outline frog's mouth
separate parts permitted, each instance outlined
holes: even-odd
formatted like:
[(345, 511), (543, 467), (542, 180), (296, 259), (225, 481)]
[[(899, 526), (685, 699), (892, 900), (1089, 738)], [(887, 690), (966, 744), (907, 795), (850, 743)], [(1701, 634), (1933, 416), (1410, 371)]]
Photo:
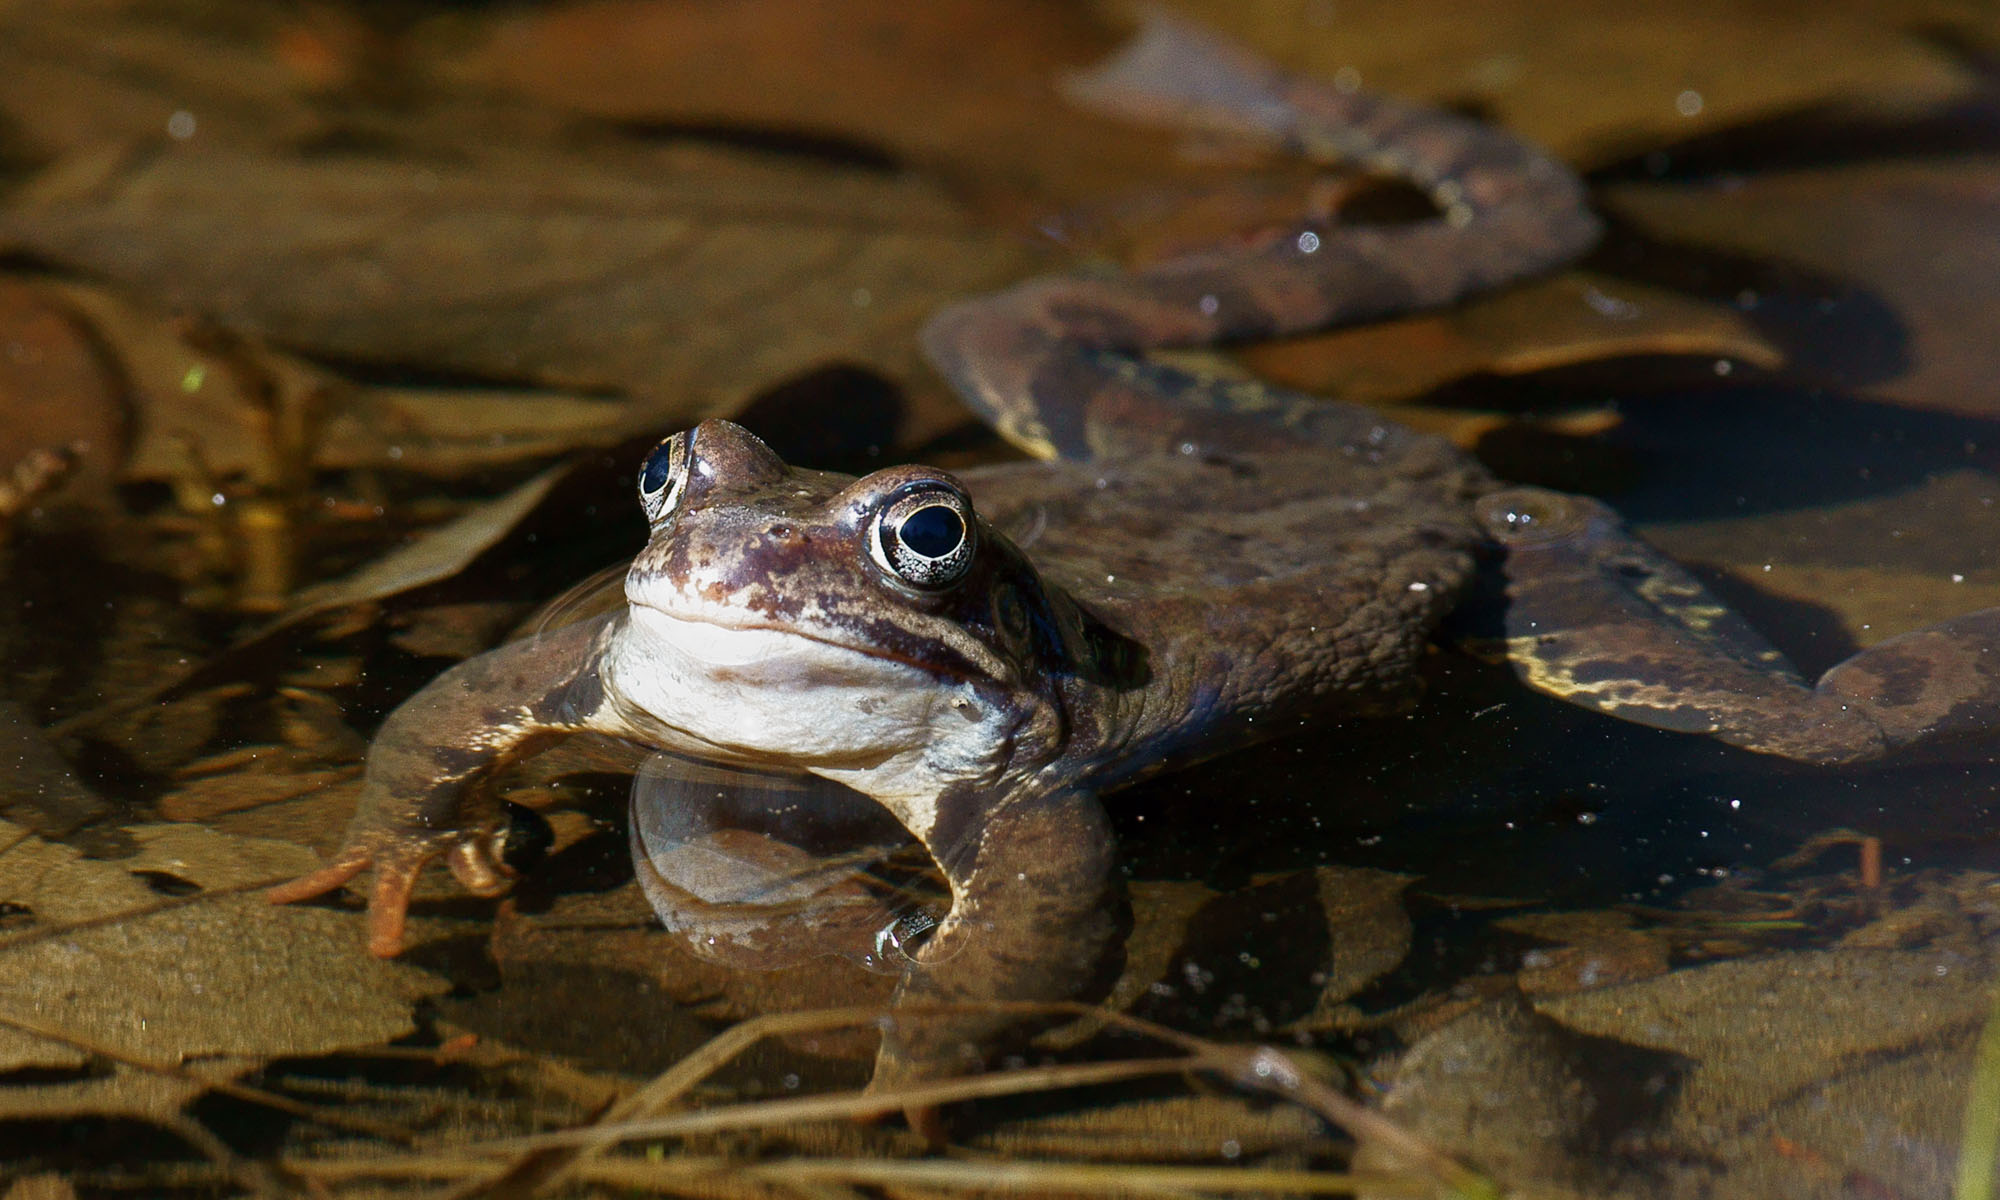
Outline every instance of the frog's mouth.
[(631, 616), (647, 636), (659, 639), (687, 657), (722, 668), (748, 668), (785, 657), (812, 657), (816, 647), (898, 668), (938, 682), (963, 682), (1007, 677), (1006, 663), (978, 654), (976, 648), (924, 637), (912, 631), (901, 631), (901, 645), (870, 642), (802, 622), (786, 624), (752, 618), (735, 611), (710, 612), (666, 607), (631, 599)]
[(602, 669), (608, 689), (679, 736), (661, 742), (696, 756), (767, 765), (870, 768), (907, 753), (936, 754), (942, 744), (951, 760), (984, 763), (1005, 739), (1006, 714), (979, 701), (976, 687), (917, 664), (796, 628), (687, 614), (633, 602), (619, 643), (606, 652)]
[(859, 646), (807, 628), (715, 615), (671, 611), (634, 601), (630, 606), (631, 620), (648, 642), (721, 679), (779, 685), (829, 685), (845, 677), (868, 677), (867, 683), (908, 682), (915, 676), (932, 677), (942, 674), (911, 659), (873, 647)]

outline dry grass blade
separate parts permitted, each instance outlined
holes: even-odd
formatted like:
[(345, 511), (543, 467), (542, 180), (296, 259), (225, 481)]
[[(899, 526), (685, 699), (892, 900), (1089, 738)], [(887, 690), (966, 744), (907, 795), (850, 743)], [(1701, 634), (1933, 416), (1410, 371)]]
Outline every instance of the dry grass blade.
[[(227, 1079), (203, 1077), (180, 1063), (155, 1060), (121, 1051), (57, 1026), (0, 1014), (0, 1027), (76, 1048), (86, 1054), (136, 1070), (199, 1084), (204, 1089), (322, 1125), (327, 1128), (364, 1135), (403, 1145), (413, 1144), (415, 1138), (409, 1131), (397, 1126), (333, 1111)], [(194, 1142), (177, 1124), (174, 1131)]]
[[(639, 1119), (668, 1111), (697, 1083), (764, 1038), (823, 1031), (875, 1023), (885, 1018), (883, 1011), (872, 1006), (765, 1015), (739, 1024), (718, 1035), (635, 1093), (610, 1108), (594, 1127), (601, 1135), (586, 1142), (533, 1150), (499, 1175), (466, 1193), (505, 1198), (546, 1193), (571, 1178), (570, 1164), (592, 1158), (625, 1137), (619, 1129)], [(1029, 1005), (1036, 1014), (1054, 1011), (1079, 1014), (1098, 1011), (1086, 1005)], [(891, 1111), (901, 1103), (898, 1092), (878, 1095), (874, 1112)], [(899, 1012), (899, 1016), (921, 1016), (915, 1010)], [(1017, 1090), (1034, 1090), (1032, 1083)]]
[(1429, 1187), (1406, 1177), (1262, 1168), (937, 1160), (881, 1161), (842, 1159), (793, 1159), (755, 1165), (688, 1158), (669, 1158), (656, 1161), (604, 1160), (589, 1164), (579, 1175), (589, 1182), (636, 1188), (663, 1188), (715, 1173), (794, 1188), (827, 1183), (903, 1188), (910, 1185), (942, 1187), (951, 1191), (1005, 1191), (1169, 1195), (1254, 1192), (1293, 1195), (1341, 1195), (1422, 1196)]
[(573, 1166), (602, 1152), (620, 1140), (615, 1128), (625, 1122), (667, 1111), (702, 1079), (765, 1037), (827, 1030), (870, 1023), (882, 1018), (882, 1012), (872, 1006), (796, 1013), (769, 1014), (736, 1025), (713, 1038), (640, 1089), (606, 1109), (602, 1117), (589, 1128), (604, 1131), (601, 1137), (580, 1144), (531, 1150), (501, 1170), (455, 1193), (454, 1197), (485, 1196), (502, 1200), (544, 1194), (574, 1178)]
[[(574, 1178), (584, 1182), (662, 1191), (700, 1180), (726, 1178), (805, 1189), (831, 1184), (887, 1187), (924, 1186), (958, 1190), (1052, 1191), (1163, 1195), (1249, 1191), (1297, 1195), (1348, 1195), (1363, 1191), (1382, 1196), (1420, 1196), (1432, 1193), (1429, 1183), (1408, 1177), (1247, 1167), (1190, 1167), (1111, 1164), (927, 1160), (892, 1161), (836, 1158), (800, 1158), (753, 1164), (717, 1157), (674, 1156), (654, 1160), (602, 1159), (578, 1166)], [(323, 1183), (358, 1179), (451, 1180), (475, 1175), (489, 1164), (465, 1155), (421, 1155), (393, 1161), (323, 1161), (290, 1164), (299, 1176)]]
[[(1285, 1194), (1351, 1194), (1364, 1187), (1378, 1195), (1496, 1196), (1492, 1183), (1307, 1074), (1293, 1059), (1272, 1048), (1221, 1045), (1131, 1017), (1079, 1004), (1002, 1006), (1041, 1013), (1093, 1014), (1120, 1028), (1169, 1043), (1185, 1053), (1172, 1057), (1035, 1068), (884, 1090), (731, 1104), (699, 1111), (652, 1115), (682, 1101), (699, 1081), (763, 1038), (878, 1022), (886, 1015), (874, 1008), (855, 1008), (772, 1015), (741, 1023), (713, 1039), (586, 1128), (471, 1144), (434, 1153), (289, 1163), (300, 1177), (325, 1182), (361, 1179), (453, 1181), (452, 1196), (527, 1196), (577, 1181), (662, 1190), (723, 1181), (783, 1187), (804, 1194), (842, 1186), (1161, 1194), (1249, 1190)], [(1197, 1071), (1219, 1075), (1302, 1105), (1360, 1139), (1378, 1141), (1411, 1166), (1411, 1174), (1376, 1178), (1339, 1173), (1251, 1168), (1135, 1166), (1094, 1163), (1002, 1163), (935, 1160), (797, 1159), (757, 1164), (676, 1155), (659, 1161), (601, 1157), (602, 1152), (623, 1141), (767, 1128), (799, 1121), (870, 1118), (885, 1111)], [(965, 1006), (897, 1010), (895, 1020), (916, 1019)]]
[(843, 1092), (780, 1100), (751, 1102), (573, 1130), (472, 1144), (463, 1150), (501, 1154), (561, 1147), (600, 1146), (614, 1142), (756, 1128), (801, 1121), (836, 1119), (870, 1119), (898, 1109), (946, 1104), (967, 1100), (1126, 1081), (1151, 1076), (1217, 1069), (1216, 1064), (1189, 1057), (1040, 1067), (872, 1092)]
[(1462, 1165), (1382, 1115), (1359, 1104), (1302, 1070), (1287, 1054), (1269, 1047), (1244, 1048), (1215, 1046), (1216, 1053), (1236, 1057), (1242, 1066), (1233, 1077), (1244, 1085), (1281, 1094), (1306, 1107), (1360, 1140), (1377, 1144), (1417, 1170), (1422, 1170), (1447, 1188), (1453, 1196), (1468, 1199), (1499, 1196), (1499, 1190), (1491, 1181)]
[[(0, 1027), (75, 1049), (94, 1058), (153, 1075), (186, 1081), (209, 1091), (334, 1129), (407, 1145), (415, 1140), (409, 1131), (394, 1125), (341, 1113), (224, 1078), (205, 1075), (179, 1060), (136, 1053), (66, 1026), (19, 1011), (0, 1014)], [(82, 919), (52, 921), (0, 941), (0, 956), (15, 952), (38, 943), (232, 897), (262, 891), (283, 878), (270, 877), (230, 884)], [(228, 1166), (236, 1160), (218, 1157), (201, 1137), (202, 1127), (190, 1123), (169, 1125), (176, 1133)], [(25, 834), (0, 849), (0, 855), (28, 840)]]

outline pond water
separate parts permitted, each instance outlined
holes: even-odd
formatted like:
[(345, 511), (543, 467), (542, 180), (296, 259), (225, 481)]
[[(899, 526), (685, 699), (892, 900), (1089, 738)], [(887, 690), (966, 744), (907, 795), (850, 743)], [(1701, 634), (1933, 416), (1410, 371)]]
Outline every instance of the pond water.
[[(1187, 672), (1191, 730), (1130, 736), (1178, 768), (1153, 774), (1097, 722), (1205, 650), (1147, 634), (1282, 623), (1221, 586), (1241, 535), (1169, 542), (1207, 518), (1198, 474), (1178, 494), (1102, 458), (1092, 492), (1153, 497), (1126, 512), (1022, 480), (1039, 425), (982, 423), (919, 353), (919, 330), (941, 307), (1078, 265), (1158, 271), (1198, 247), (1332, 262), (1350, 242), (1451, 224), (1453, 197), (1299, 161), (1187, 119), (1133, 123), (1082, 111), (1072, 81), (1131, 37), (1135, 18), (1091, 5), (665, 2), (248, 5), (217, 0), (73, 0), (0, 9), (0, 511), (5, 537), (0, 844), (0, 1195), (1165, 1194), (1988, 1197), (2000, 1135), (1994, 814), (2000, 803), (2000, 648), (1973, 631), (1872, 676), (1856, 708), (1952, 691), (1954, 733), (1858, 766), (1818, 767), (1610, 718), (1522, 685), (1551, 660), (1492, 661), (1493, 607), (1392, 621), (1382, 677), (1305, 687), (1301, 666), (1255, 675), (1277, 634)], [(1499, 15), (1442, 3), (1179, 2), (1173, 13), (1335, 98), (1380, 92), (1447, 109), (1540, 145), (1579, 174), (1603, 233), (1588, 250), (1449, 306), (1276, 338), (1166, 353), (1163, 369), (1292, 388), (1443, 439), (1504, 481), (1597, 496), (1708, 591), (1677, 620), (1712, 653), (1726, 606), (1810, 679), (1888, 639), (2000, 604), (2000, 89), (2000, 19), (1976, 5), (1585, 4)], [(699, 722), (755, 708), (718, 689), (674, 718), (715, 745), (789, 744), (721, 767), (630, 715), (523, 759), (496, 777), (511, 885), (476, 897), (431, 861), (397, 937), (369, 874), (280, 907), (261, 894), (340, 855), (377, 729), (440, 671), (504, 644), (519, 678), (482, 674), (433, 745), (386, 727), (405, 782), (480, 771), (510, 712), (575, 720), (653, 685), (577, 667), (571, 642), (622, 619), (624, 567), (649, 537), (634, 481), (664, 436), (717, 416), (742, 422), (788, 463), (861, 475), (911, 461), (965, 474), (976, 504), (1077, 598), (980, 607), (951, 654), (1058, 662), (1056, 761), (1012, 808), (883, 784), (885, 754), (813, 762), (891, 806), (799, 773), (803, 743), (928, 721), (915, 760), (938, 762), (1000, 689), (778, 705), (724, 735)], [(966, 522), (928, 474), (883, 503), (930, 503), (861, 569), (945, 571)], [(1669, 711), (1692, 690), (1617, 628), (1585, 671), (1664, 684), (1645, 702)], [(1147, 587), (1156, 567), (1200, 577), (1149, 599), (1062, 574), (1080, 545)], [(1286, 458), (1194, 424), (1219, 472), (1276, 481)], [(958, 688), (911, 624), (879, 675)], [(1433, 524), (1491, 570), (1498, 535), (1473, 541), (1462, 495)], [(934, 616), (956, 576), (927, 575), (894, 594)], [(718, 434), (680, 450), (711, 487), (727, 468)], [(1371, 490), (1325, 534), (1369, 547)], [(1111, 432), (1187, 419), (1139, 398)], [(1242, 297), (1160, 309), (1197, 326)], [(774, 669), (761, 647), (721, 672), (731, 682)], [(1103, 822), (1070, 788), (1103, 769)], [(1253, 676), (1289, 698), (1215, 700)], [(1405, 712), (1369, 686), (1421, 682)], [(926, 1020), (969, 1042), (924, 1052)], [(1548, 601), (1517, 576), (1511, 611)], [(1073, 872), (1115, 862), (1100, 892)]]

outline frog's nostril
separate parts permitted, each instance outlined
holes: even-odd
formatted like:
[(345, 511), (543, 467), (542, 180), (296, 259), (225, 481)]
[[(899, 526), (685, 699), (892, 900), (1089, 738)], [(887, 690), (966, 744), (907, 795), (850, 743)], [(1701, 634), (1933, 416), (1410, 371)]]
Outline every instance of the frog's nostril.
[(804, 540), (795, 526), (787, 523), (776, 523), (767, 527), (767, 536), (773, 539), (786, 542), (798, 542)]

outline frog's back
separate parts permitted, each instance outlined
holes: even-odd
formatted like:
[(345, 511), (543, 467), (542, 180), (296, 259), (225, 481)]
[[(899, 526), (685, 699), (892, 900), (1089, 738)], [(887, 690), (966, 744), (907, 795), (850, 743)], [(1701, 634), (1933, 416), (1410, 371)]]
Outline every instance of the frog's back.
[(1309, 438), (1289, 446), (1126, 455), (1097, 461), (1014, 464), (968, 472), (966, 480), (983, 515), (1032, 557), (1046, 580), (1062, 588), (1108, 629), (1149, 649), (1144, 739), (1168, 757), (1184, 742), (1219, 747), (1257, 734), (1256, 724), (1304, 712), (1330, 717), (1394, 710), (1410, 700), (1422, 646), (1470, 578), (1475, 538), (1468, 501), (1490, 485), (1484, 473), (1443, 441), (1396, 429), (1384, 441), (1359, 424), (1352, 439)]

